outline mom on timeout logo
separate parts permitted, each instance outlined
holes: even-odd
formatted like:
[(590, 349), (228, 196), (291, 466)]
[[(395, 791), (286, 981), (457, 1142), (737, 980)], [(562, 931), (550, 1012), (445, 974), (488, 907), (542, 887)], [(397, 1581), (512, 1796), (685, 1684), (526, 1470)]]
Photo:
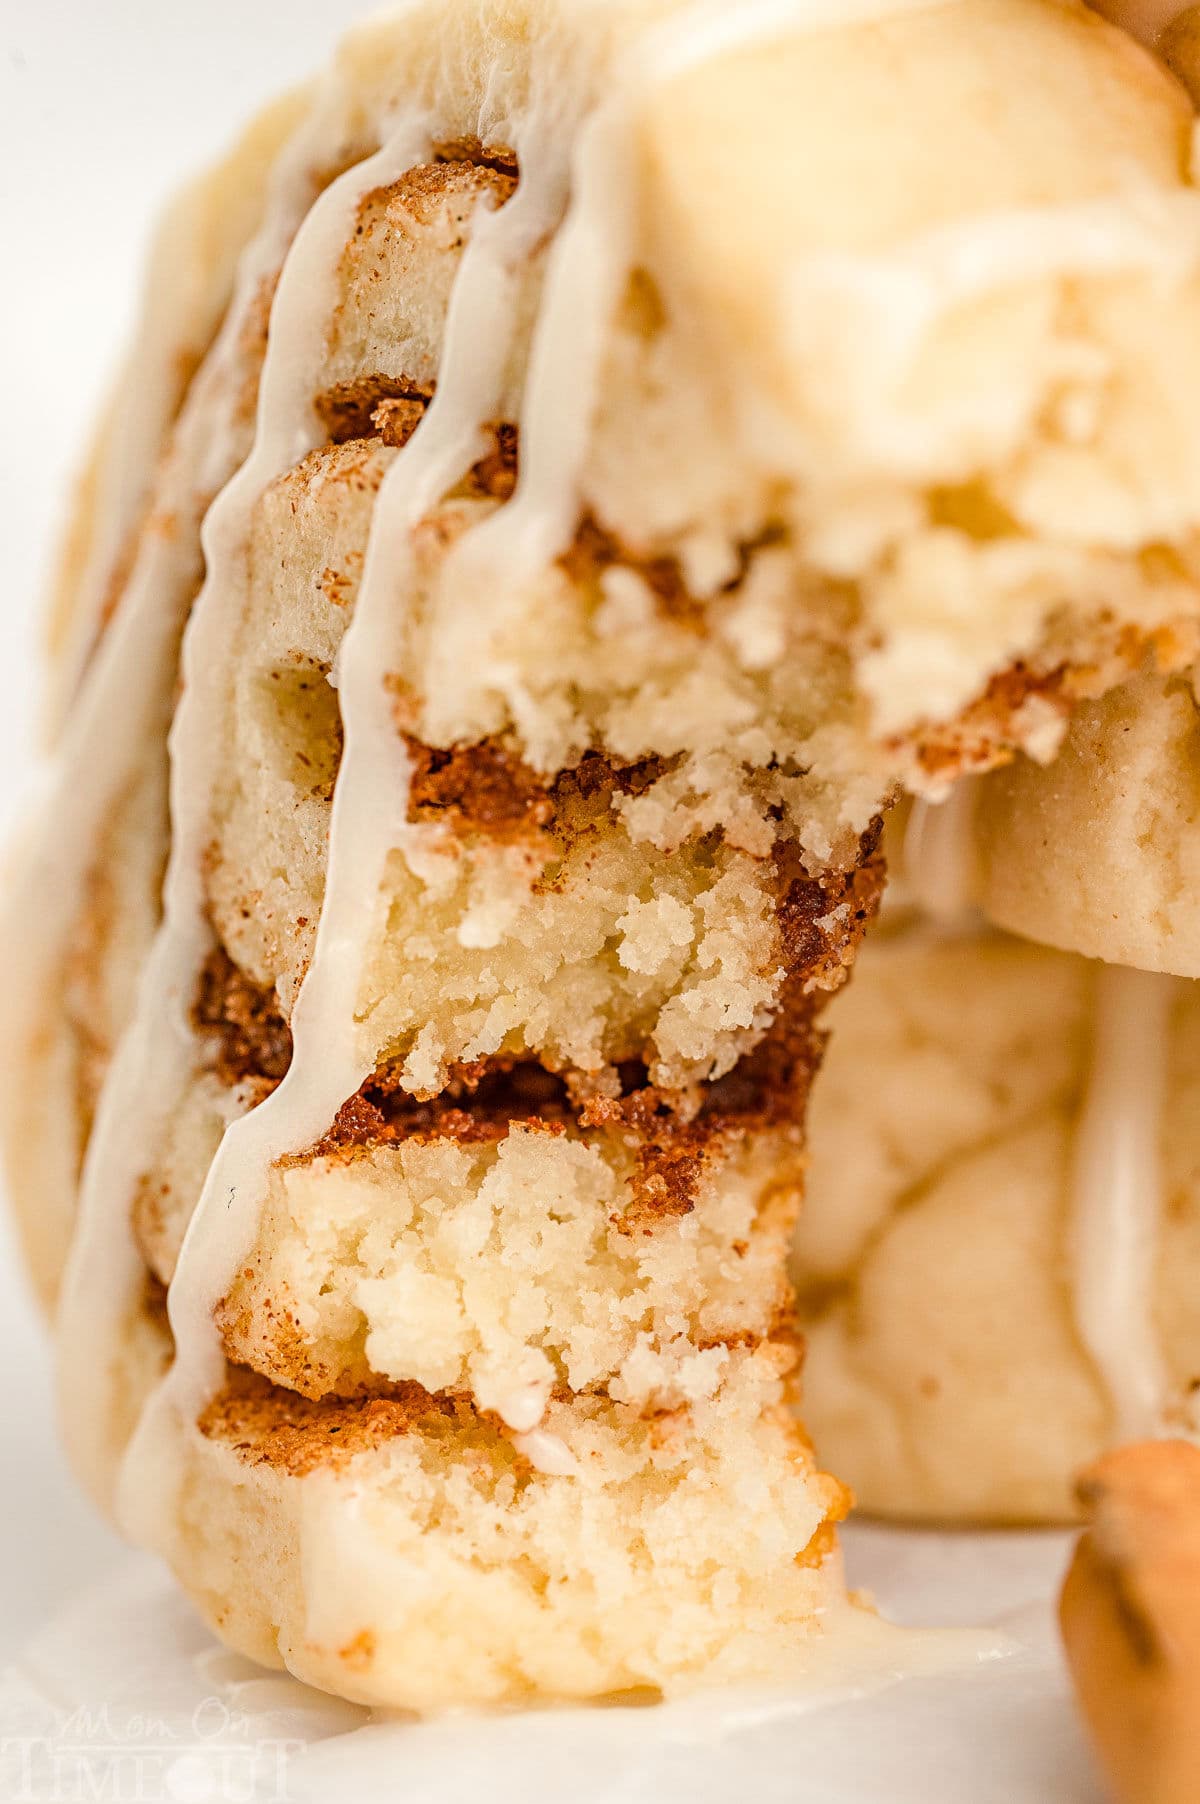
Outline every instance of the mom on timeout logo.
[(288, 1764), (307, 1745), (299, 1739), (260, 1735), (246, 1716), (230, 1710), (222, 1700), (212, 1696), (199, 1704), (186, 1724), (142, 1715), (121, 1716), (107, 1707), (64, 1713), (52, 1728), (39, 1733), (6, 1735), (0, 1740), (0, 1794), (7, 1804), (288, 1804)]

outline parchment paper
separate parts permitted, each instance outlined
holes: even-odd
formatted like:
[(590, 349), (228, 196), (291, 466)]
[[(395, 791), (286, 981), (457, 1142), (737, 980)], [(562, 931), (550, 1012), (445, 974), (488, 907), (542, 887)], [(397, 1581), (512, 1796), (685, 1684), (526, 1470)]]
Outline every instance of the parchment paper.
[(780, 1692), (712, 1693), (655, 1707), (561, 1708), (488, 1715), (457, 1713), (426, 1721), (378, 1718), (260, 1668), (219, 1648), (155, 1561), (130, 1554), (40, 1632), (0, 1682), (0, 1795), (16, 1804), (92, 1798), (194, 1804), (210, 1799), (331, 1804), (482, 1804), (741, 1804), (1099, 1804), (1101, 1795), (1073, 1710), (1053, 1628), (1052, 1602), (1070, 1542), (1064, 1534), (936, 1534), (853, 1525), (846, 1536), (851, 1582), (870, 1589), (884, 1613), (898, 1623), (986, 1630), (925, 1641), (920, 1676), (898, 1676), (907, 1658)]

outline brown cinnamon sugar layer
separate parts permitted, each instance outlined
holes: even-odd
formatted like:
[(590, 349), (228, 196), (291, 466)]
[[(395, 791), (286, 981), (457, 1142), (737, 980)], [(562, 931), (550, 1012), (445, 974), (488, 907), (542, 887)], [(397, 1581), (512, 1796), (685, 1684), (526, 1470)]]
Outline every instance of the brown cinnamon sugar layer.
[(589, 514), (581, 520), (572, 543), (559, 559), (559, 564), (573, 583), (582, 586), (594, 585), (606, 569), (618, 566), (632, 570), (645, 582), (665, 616), (679, 623), (699, 629), (703, 615), (702, 604), (690, 594), (678, 561), (668, 556), (638, 557)]
[(413, 764), (407, 818), (414, 822), (438, 816), (461, 828), (477, 830), (494, 839), (518, 838), (549, 823), (554, 810), (547, 787), (519, 757), (495, 739), (444, 750), (427, 745), (409, 734), (403, 735)]
[[(338, 445), (377, 439), (390, 449), (403, 449), (419, 426), (433, 398), (434, 389), (376, 374), (334, 384), (316, 397), (315, 409), (330, 442)], [(482, 428), (490, 447), (471, 467), (456, 493), (506, 502), (515, 491), (518, 469), (518, 427), (510, 421), (497, 421)]]
[(518, 159), (515, 152), (505, 145), (497, 143), (485, 144), (476, 136), (466, 135), (434, 144), (434, 160), (439, 163), (468, 163), (477, 168), (484, 168), (516, 180), (519, 173)]
[(564, 1080), (535, 1061), (498, 1058), (460, 1069), (437, 1098), (421, 1099), (400, 1087), (395, 1067), (382, 1067), (340, 1109), (327, 1135), (295, 1162), (306, 1163), (315, 1157), (345, 1156), (371, 1147), (405, 1141), (448, 1139), (467, 1144), (503, 1140), (515, 1124), (562, 1132), (571, 1117)]
[(622, 1067), (627, 1089), (619, 1099), (593, 1098), (580, 1110), (580, 1126), (613, 1126), (634, 1131), (640, 1141), (635, 1169), (629, 1183), (630, 1201), (613, 1223), (622, 1233), (648, 1235), (692, 1212), (711, 1162), (726, 1146), (751, 1132), (800, 1130), (826, 1041), (816, 1022), (826, 999), (804, 992), (802, 984), (791, 985), (782, 1008), (762, 1040), (723, 1077), (703, 1086), (698, 1111), (690, 1119), (680, 1112), (680, 1099), (637, 1084)]
[(625, 1234), (651, 1234), (664, 1223), (693, 1213), (715, 1131), (700, 1124), (676, 1125), (639, 1152), (637, 1168), (630, 1184), (631, 1200), (614, 1224)]
[(660, 759), (648, 758), (629, 765), (612, 761), (601, 751), (588, 751), (577, 766), (548, 780), (531, 768), (504, 742), (495, 738), (445, 749), (430, 747), (408, 733), (403, 734), (413, 765), (408, 818), (413, 822), (441, 817), (462, 831), (473, 831), (499, 841), (516, 840), (544, 828), (567, 842), (578, 833), (578, 805), (620, 794), (639, 795), (652, 785), (667, 767)]
[(207, 1039), (212, 1069), (222, 1083), (232, 1086), (252, 1078), (266, 1081), (272, 1087), (285, 1077), (292, 1057), (292, 1036), (288, 1026), (279, 1013), (274, 991), (256, 984), (240, 970), (221, 946), (214, 947), (202, 968), (193, 1009), (193, 1022), (199, 1033)]
[(314, 407), (330, 441), (339, 444), (380, 435), (387, 444), (403, 444), (417, 425), (432, 397), (432, 389), (420, 387), (405, 380), (374, 374), (332, 384), (315, 398)]
[[(704, 630), (706, 603), (691, 593), (679, 560), (672, 556), (642, 554), (619, 539), (591, 514), (584, 514), (576, 530), (574, 540), (557, 562), (573, 583), (585, 588), (597, 584), (605, 571), (617, 567), (631, 571), (645, 583), (666, 618), (697, 631)], [(755, 551), (782, 539), (782, 530), (770, 525), (752, 539), (738, 547), (738, 566), (717, 593), (726, 596), (736, 591), (744, 579)]]
[(296, 1159), (297, 1164), (403, 1141), (453, 1140), (474, 1143), (504, 1139), (515, 1124), (556, 1132), (611, 1127), (633, 1131), (649, 1160), (646, 1195), (663, 1193), (664, 1162), (679, 1170), (669, 1186), (678, 1200), (684, 1166), (696, 1180), (703, 1148), (726, 1135), (799, 1122), (824, 1041), (815, 1024), (824, 1001), (797, 986), (758, 1045), (721, 1078), (699, 1087), (698, 1095), (665, 1091), (649, 1084), (642, 1060), (629, 1061), (620, 1067), (621, 1094), (595, 1095), (533, 1059), (495, 1057), (459, 1068), (436, 1098), (418, 1098), (400, 1086), (397, 1065), (381, 1067), (341, 1108), (328, 1134)]
[(169, 1332), (167, 1301), (168, 1289), (166, 1285), (156, 1273), (148, 1269), (144, 1275), (142, 1302), (142, 1310), (145, 1317), (164, 1332)]
[[(849, 872), (816, 879), (797, 874), (787, 879), (779, 906), (787, 975), (780, 1010), (762, 1040), (725, 1075), (703, 1087), (701, 1105), (693, 1121), (680, 1120), (669, 1099), (631, 1084), (619, 1102), (592, 1102), (580, 1118), (587, 1122), (618, 1118), (636, 1121), (653, 1135), (639, 1153), (630, 1204), (619, 1221), (623, 1232), (652, 1232), (661, 1222), (690, 1214), (708, 1159), (722, 1142), (737, 1134), (801, 1127), (826, 1040), (817, 1023), (830, 991), (847, 976), (858, 944), (879, 908), (886, 872), (878, 845), (883, 823), (877, 823), (861, 842), (862, 864)], [(787, 853), (776, 852), (782, 870), (786, 870)]]
[(415, 394), (408, 394), (382, 399), (370, 414), (370, 426), (388, 448), (402, 449), (408, 442), (424, 417), (428, 404), (428, 397)]
[[(412, 388), (383, 397), (366, 414), (371, 398), (387, 386), (385, 378), (375, 377), (335, 386), (321, 397), (318, 406), (322, 417), (338, 442), (350, 442), (342, 436), (348, 433), (350, 438), (375, 434), (390, 449), (403, 449), (423, 419), (433, 394)], [(503, 421), (487, 423), (482, 430), (491, 448), (473, 464), (454, 494), (505, 501), (513, 494), (517, 481), (519, 432), (515, 422)]]
[(879, 848), (883, 824), (878, 818), (860, 841), (858, 861), (849, 871), (810, 876), (800, 864), (794, 847), (780, 841), (774, 853), (780, 892), (778, 915), (784, 962), (790, 980), (803, 979), (806, 988), (835, 989), (845, 980), (865, 932), (878, 913), (886, 877), (885, 859)]
[(478, 154), (446, 154), (456, 146), (478, 144), (478, 140), (458, 139), (440, 147), (433, 162), (416, 165), (395, 181), (366, 192), (359, 201), (353, 238), (348, 245), (339, 267), (344, 267), (353, 254), (353, 245), (381, 228), (394, 208), (401, 208), (406, 217), (418, 225), (428, 225), (448, 198), (469, 200), (484, 193), (495, 207), (501, 207), (511, 199), (519, 183), (515, 157), (505, 149), (494, 156), (480, 148)]
[(489, 422), (483, 429), (492, 446), (471, 468), (465, 485), (466, 493), (501, 501), (509, 500), (515, 490), (518, 472), (519, 428), (512, 421)]
[(378, 1449), (390, 1441), (440, 1421), (461, 1420), (468, 1427), (478, 1420), (466, 1399), (431, 1393), (412, 1380), (391, 1385), (388, 1396), (312, 1400), (280, 1387), (245, 1367), (229, 1366), (226, 1387), (207, 1405), (197, 1424), (204, 1438), (229, 1445), (246, 1464), (272, 1467), (290, 1477), (301, 1477), (320, 1468), (341, 1468), (355, 1455)]
[[(984, 771), (1012, 761), (1011, 745), (1023, 743), (1030, 707), (1036, 707), (1048, 724), (1066, 724), (1077, 702), (1099, 696), (1150, 658), (1158, 670), (1166, 675), (1194, 661), (1198, 648), (1198, 630), (1192, 621), (1146, 633), (1129, 624), (1120, 628), (1106, 645), (1100, 637), (1098, 655), (1085, 665), (1062, 660), (1041, 671), (1021, 659), (991, 679), (983, 694), (950, 722), (922, 726), (909, 735), (920, 772), (928, 779), (949, 781), (968, 771)], [(899, 750), (899, 741), (888, 749)]]
[[(206, 1070), (225, 1086), (249, 1086), (253, 1102), (261, 1101), (285, 1076), (292, 1057), (291, 1031), (278, 1012), (275, 992), (248, 979), (221, 946), (215, 946), (202, 967), (192, 1007), (192, 1020), (200, 1041)], [(173, 1184), (160, 1172), (144, 1172), (137, 1185), (131, 1212), (132, 1231), (150, 1273), (165, 1285), (173, 1271), (175, 1248), (169, 1225), (179, 1200)]]
[[(779, 848), (781, 945), (788, 974), (777, 1016), (760, 1041), (727, 1074), (686, 1095), (667, 1092), (650, 1085), (643, 1060), (629, 1060), (619, 1068), (619, 1094), (593, 1093), (579, 1079), (549, 1070), (537, 1060), (498, 1056), (458, 1068), (437, 1097), (418, 1097), (401, 1087), (398, 1065), (383, 1065), (343, 1104), (327, 1135), (298, 1159), (351, 1155), (358, 1149), (410, 1139), (502, 1140), (516, 1122), (556, 1132), (606, 1127), (633, 1129), (642, 1143), (637, 1199), (641, 1217), (686, 1214), (701, 1173), (705, 1148), (724, 1135), (800, 1123), (824, 1043), (817, 1022), (827, 993), (845, 978), (862, 935), (878, 910), (885, 876), (878, 822), (862, 840), (860, 864), (850, 871), (816, 878), (789, 869), (790, 853)], [(225, 1065), (246, 1074), (237, 1057), (249, 1051), (251, 1030), (275, 1017), (238, 973), (221, 1017), (230, 1039)], [(591, 757), (571, 776), (578, 794), (615, 781), (610, 767)], [(225, 977), (233, 968), (227, 960), (218, 968)], [(268, 1034), (264, 1049), (269, 1055), (275, 1044)], [(615, 780), (641, 780), (627, 771)], [(448, 763), (431, 780), (454, 770)], [(503, 806), (515, 790), (505, 787)]]

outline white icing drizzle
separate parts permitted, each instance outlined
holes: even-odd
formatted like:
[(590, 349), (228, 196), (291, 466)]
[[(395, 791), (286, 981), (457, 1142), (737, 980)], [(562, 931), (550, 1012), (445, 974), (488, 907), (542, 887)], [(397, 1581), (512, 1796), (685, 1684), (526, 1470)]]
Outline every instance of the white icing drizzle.
[[(6, 892), (0, 934), (4, 944), (21, 947), (21, 959), (8, 962), (3, 1002), (6, 1036), (14, 1047), (29, 1047), (39, 1031), (84, 902), (88, 877), (117, 800), (139, 772), (169, 689), (180, 618), (165, 598), (177, 594), (193, 562), (198, 506), (228, 474), (230, 437), (238, 400), (239, 332), (262, 282), (274, 274), (303, 213), (306, 196), (287, 190), (244, 253), (223, 325), (177, 423), (154, 505), (163, 525), (143, 536), (120, 606), (98, 646), (72, 705), (53, 761), (42, 770), (29, 804), (27, 832)], [(147, 387), (153, 395), (135, 407), (137, 430), (121, 433), (112, 455), (134, 457), (136, 445), (158, 430), (153, 418), (164, 406), (156, 345), (152, 343)], [(88, 1274), (83, 1290), (94, 1288), (95, 1259), (106, 1258), (107, 1233), (81, 1253), (77, 1227), (71, 1262)], [(75, 1180), (73, 1148), (64, 1134), (60, 1192), (63, 1211), (70, 1209)], [(85, 602), (108, 554), (103, 541), (84, 580)], [(136, 498), (130, 492), (119, 507), (127, 521)]]
[[(85, 1163), (78, 1224), (64, 1286), (59, 1325), (64, 1418), (77, 1467), (101, 1494), (110, 1457), (110, 1386), (142, 1265), (132, 1240), (129, 1213), (139, 1174), (192, 1069), (195, 1049), (189, 1016), (196, 975), (207, 946), (201, 861), (208, 831), (209, 774), (225, 689), (227, 649), (241, 599), (239, 561), (251, 508), (266, 485), (325, 437), (313, 409), (324, 351), (324, 330), (333, 302), (334, 268), (361, 193), (409, 168), (426, 141), (423, 128), (410, 125), (376, 157), (348, 172), (310, 210), (312, 156), (323, 147), (315, 125), (295, 142), (279, 171), (266, 225), (246, 261), (251, 290), (287, 256), (275, 297), (259, 396), (258, 427), (251, 457), (209, 510), (202, 535), (208, 572), (185, 635), (182, 664), (184, 688), (172, 733), (172, 847), (164, 895), (164, 920), (142, 976), (136, 1017), (108, 1073)], [(126, 699), (105, 695), (113, 720), (120, 720)], [(127, 655), (116, 671), (123, 686), (132, 680)]]
[(974, 819), (978, 802), (978, 778), (961, 778), (945, 798), (936, 802), (919, 799), (913, 804), (904, 835), (901, 860), (906, 899), (917, 904), (937, 927), (955, 929), (975, 923), (979, 881)]
[(1097, 971), (1091, 1071), (1075, 1134), (1071, 1174), (1071, 1280), (1077, 1330), (1111, 1400), (1116, 1440), (1134, 1439), (1163, 1431), (1168, 1381), (1153, 1314), (1163, 1186), (1160, 1143), (1168, 1068), (1170, 1019), (1177, 979), (1107, 964)]
[[(521, 604), (532, 579), (566, 546), (577, 519), (580, 475), (596, 405), (606, 328), (618, 301), (620, 279), (629, 262), (631, 173), (628, 164), (628, 117), (623, 103), (617, 101), (597, 112), (581, 131), (573, 160), (572, 206), (551, 251), (544, 295), (533, 338), (520, 424), (521, 452), (518, 487), (510, 502), (461, 541), (449, 555), (458, 572), (445, 586), (457, 601), (473, 592), (481, 598), (477, 607), (450, 606), (438, 609), (433, 620), (425, 686), (429, 695), (462, 686), (462, 673), (475, 665), (481, 635), (491, 637), (501, 616)], [(489, 685), (502, 693), (519, 726), (527, 710), (520, 675), (495, 658), (488, 672)]]
[(552, 1476), (575, 1477), (579, 1471), (578, 1461), (566, 1443), (558, 1436), (536, 1427), (528, 1433), (513, 1435), (513, 1444), (516, 1450), (529, 1460), (535, 1469), (545, 1475)]
[[(377, 937), (379, 905), (388, 855), (415, 835), (406, 818), (410, 768), (384, 679), (397, 662), (412, 530), (483, 452), (482, 424), (495, 416), (502, 396), (517, 281), (534, 247), (556, 222), (564, 196), (564, 164), (546, 153), (504, 209), (477, 216), (455, 283), (447, 321), (437, 394), (418, 430), (392, 465), (377, 497), (359, 600), (340, 655), (338, 687), (346, 740), (334, 800), (326, 891), (313, 959), (292, 1018), (294, 1055), (287, 1077), (269, 1099), (227, 1130), (190, 1224), (171, 1291), (170, 1310), (177, 1355), (171, 1372), (144, 1414), (121, 1477), (121, 1515), (127, 1523), (142, 1522), (153, 1539), (172, 1474), (168, 1468), (172, 1426), (188, 1426), (223, 1375), (223, 1354), (213, 1319), (215, 1308), (253, 1239), (271, 1162), (320, 1138), (339, 1107), (369, 1076), (378, 1054), (357, 1019), (364, 964)], [(521, 1395), (510, 1407), (518, 1428), (532, 1427), (544, 1409), (545, 1393), (532, 1401)], [(308, 368), (296, 393), (310, 397), (315, 384)], [(415, 146), (404, 139), (405, 167), (417, 159)], [(505, 1416), (507, 1399), (500, 1394), (492, 1404)]]
[(526, 1437), (536, 1429), (544, 1414), (547, 1392), (547, 1385), (530, 1382), (525, 1384), (512, 1384), (506, 1390), (502, 1398), (495, 1406), (505, 1422), (517, 1438)]
[[(704, 0), (671, 16), (641, 39), (611, 79), (612, 94), (581, 126), (572, 159), (572, 205), (552, 251), (544, 299), (533, 338), (523, 411), (519, 487), (510, 503), (450, 554), (462, 567), (451, 588), (457, 602), (474, 587), (487, 606), (442, 608), (431, 632), (427, 684), (430, 694), (462, 682), (462, 672), (476, 662), (481, 635), (492, 640), (505, 613), (518, 608), (535, 574), (565, 548), (577, 517), (581, 474), (598, 401), (606, 338), (631, 261), (636, 173), (632, 160), (635, 108), (658, 86), (713, 57), (791, 30), (822, 31), (935, 8), (945, 0), (746, 0), (734, 9), (724, 0)], [(519, 727), (527, 711), (520, 674), (493, 658), (488, 685), (502, 695)]]
[[(1078, 1333), (1104, 1384), (1112, 1408), (1117, 1439), (1129, 1439), (1163, 1430), (1169, 1388), (1153, 1316), (1162, 1189), (1160, 1137), (1167, 1076), (1170, 1009), (1178, 980), (1159, 974), (1104, 964), (1098, 968), (1089, 1075), (1074, 1138), (1070, 1182), (1070, 1269), (1073, 1306)], [(979, 780), (966, 778), (941, 803), (915, 802), (905, 834), (901, 859), (906, 899), (916, 903), (937, 931), (953, 933), (978, 927), (978, 865), (974, 829)]]
[(80, 578), (70, 631), (46, 706), (47, 724), (51, 731), (59, 730), (78, 695), (101, 615), (105, 594), (124, 543), (149, 500), (156, 462), (167, 438), (178, 384), (179, 330), (169, 303), (153, 287), (136, 326), (137, 351), (126, 358), (113, 393), (121, 398), (113, 408), (110, 435), (106, 440), (95, 507), (96, 526), (92, 548)]

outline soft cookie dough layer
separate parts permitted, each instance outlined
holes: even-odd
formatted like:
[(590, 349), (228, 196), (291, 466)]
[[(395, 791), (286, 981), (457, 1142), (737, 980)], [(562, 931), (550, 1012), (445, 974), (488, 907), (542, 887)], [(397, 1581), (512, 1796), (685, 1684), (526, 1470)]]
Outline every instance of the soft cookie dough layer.
[(1197, 978), (1200, 970), (1200, 717), (1193, 673), (1166, 681), (1147, 675), (1077, 710), (1056, 763), (1046, 770), (1023, 758), (981, 783), (973, 816), (978, 900), (996, 924), (1045, 942), (1113, 962)]

